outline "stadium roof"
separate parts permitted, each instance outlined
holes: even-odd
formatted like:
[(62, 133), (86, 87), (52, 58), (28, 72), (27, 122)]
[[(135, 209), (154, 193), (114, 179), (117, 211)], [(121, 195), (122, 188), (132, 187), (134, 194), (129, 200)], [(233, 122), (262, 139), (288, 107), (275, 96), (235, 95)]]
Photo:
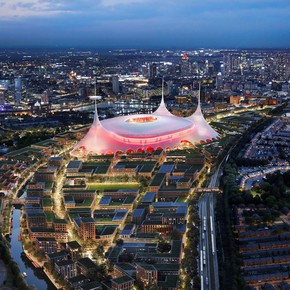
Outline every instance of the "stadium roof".
[(162, 85), (162, 100), (157, 110), (151, 114), (137, 114), (126, 116), (121, 116), (100, 121), (98, 117), (97, 107), (95, 98), (95, 114), (93, 123), (85, 137), (75, 146), (72, 152), (73, 156), (93, 154), (113, 154), (120, 151), (127, 153), (140, 152), (164, 149), (175, 149), (185, 145), (203, 142), (208, 142), (217, 137), (218, 133), (210, 126), (204, 118), (201, 110), (200, 101), (200, 93), (198, 99), (198, 105), (196, 111), (190, 116), (186, 118), (178, 117), (171, 114), (167, 109), (165, 105), (163, 87)]

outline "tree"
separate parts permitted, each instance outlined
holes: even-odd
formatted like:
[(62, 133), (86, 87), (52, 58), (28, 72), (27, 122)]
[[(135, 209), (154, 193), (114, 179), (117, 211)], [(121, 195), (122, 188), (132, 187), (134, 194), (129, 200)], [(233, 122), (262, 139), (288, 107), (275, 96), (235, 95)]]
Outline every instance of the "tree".
[(101, 258), (104, 258), (104, 251), (105, 253), (104, 246), (102, 245), (98, 245), (95, 251), (96, 255)]
[(290, 170), (288, 171), (283, 174), (283, 178), (285, 183), (289, 188), (290, 186)]
[(275, 197), (276, 196), (270, 196), (266, 198), (266, 202), (269, 207), (271, 208), (275, 207), (273, 206), (276, 205), (277, 201)]
[(119, 239), (116, 241), (116, 245), (121, 247), (123, 245), (124, 241), (122, 239)]
[(130, 263), (133, 262), (134, 258), (134, 255), (125, 251), (125, 252), (122, 253), (119, 257), (119, 262), (126, 262)]
[(145, 289), (146, 290), (158, 290), (158, 286), (155, 284), (150, 284), (146, 286)]
[(171, 240), (180, 240), (182, 239), (182, 235), (181, 234), (178, 230), (174, 229), (171, 233), (170, 236)]
[(87, 278), (92, 280), (93, 281), (97, 280), (100, 281), (104, 281), (106, 276), (107, 272), (103, 264), (102, 264), (90, 269), (87, 272)]
[(160, 241), (158, 244), (158, 251), (162, 253), (166, 253), (170, 251), (171, 249), (171, 244), (168, 244), (170, 243), (164, 241)]

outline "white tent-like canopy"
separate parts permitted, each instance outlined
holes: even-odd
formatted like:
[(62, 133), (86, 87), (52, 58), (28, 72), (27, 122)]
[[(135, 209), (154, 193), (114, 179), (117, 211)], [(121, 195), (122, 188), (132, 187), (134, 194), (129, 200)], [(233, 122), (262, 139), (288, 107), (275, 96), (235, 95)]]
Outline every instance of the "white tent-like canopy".
[[(175, 116), (167, 110), (164, 100), (163, 87), (162, 90), (162, 99), (160, 105), (156, 111), (151, 114), (137, 114), (126, 116), (121, 116), (100, 121), (98, 117), (96, 101), (95, 103), (95, 115), (93, 123), (85, 137), (73, 148), (72, 155), (103, 154), (113, 154), (117, 152), (136, 152), (151, 151), (159, 149), (173, 149), (189, 143), (193, 144), (197, 143), (210, 141), (218, 137), (218, 133), (210, 126), (204, 118), (201, 110), (199, 93), (198, 104), (196, 111), (191, 116), (184, 118)], [(98, 97), (92, 97), (95, 101)]]

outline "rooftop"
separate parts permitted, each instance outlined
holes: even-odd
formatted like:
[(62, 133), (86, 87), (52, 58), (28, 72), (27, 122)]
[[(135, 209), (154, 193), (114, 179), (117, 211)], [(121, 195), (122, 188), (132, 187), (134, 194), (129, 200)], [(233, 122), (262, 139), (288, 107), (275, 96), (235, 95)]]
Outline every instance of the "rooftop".
[(87, 257), (83, 258), (82, 258), (78, 260), (77, 261), (78, 264), (86, 268), (87, 269), (94, 268), (98, 265), (96, 263), (89, 258)]
[(111, 280), (111, 281), (120, 285), (121, 284), (127, 283), (129, 282), (133, 282), (134, 280), (134, 279), (126, 275), (122, 276), (121, 276)]

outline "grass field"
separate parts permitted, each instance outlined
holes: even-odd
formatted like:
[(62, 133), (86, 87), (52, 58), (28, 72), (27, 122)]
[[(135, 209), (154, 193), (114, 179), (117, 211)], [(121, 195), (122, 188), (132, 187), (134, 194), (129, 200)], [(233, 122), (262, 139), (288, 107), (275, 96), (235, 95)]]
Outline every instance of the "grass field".
[(188, 197), (178, 197), (175, 202), (186, 202), (186, 198)]
[(138, 189), (139, 187), (139, 183), (90, 183), (92, 184), (88, 184), (88, 190), (101, 190), (99, 191), (106, 190), (125, 189)]

